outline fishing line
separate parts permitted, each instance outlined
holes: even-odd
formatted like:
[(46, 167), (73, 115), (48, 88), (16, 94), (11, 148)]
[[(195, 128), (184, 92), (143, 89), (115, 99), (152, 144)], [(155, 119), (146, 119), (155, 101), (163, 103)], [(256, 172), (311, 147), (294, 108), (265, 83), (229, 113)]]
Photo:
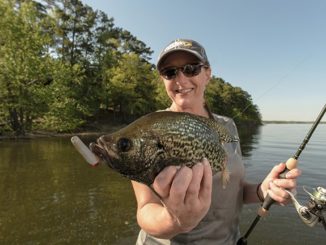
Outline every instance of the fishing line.
[[(293, 66), (292, 69), (291, 69), (277, 80), (271, 87), (266, 90), (260, 95), (258, 97), (256, 100), (256, 102), (260, 100), (262, 98), (267, 94), (269, 93), (278, 86), (288, 77), (295, 71), (303, 64), (309, 59), (311, 58), (311, 55), (302, 59)], [(233, 118), (234, 119), (243, 114), (252, 104), (253, 103), (248, 103), (242, 111), (237, 113)]]

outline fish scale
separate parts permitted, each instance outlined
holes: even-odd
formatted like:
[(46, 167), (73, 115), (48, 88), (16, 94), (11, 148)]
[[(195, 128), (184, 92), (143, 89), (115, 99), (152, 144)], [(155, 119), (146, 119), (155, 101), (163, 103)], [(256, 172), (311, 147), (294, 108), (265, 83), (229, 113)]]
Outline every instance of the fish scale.
[(101, 136), (96, 143), (90, 145), (92, 151), (112, 168), (121, 174), (133, 180), (149, 185), (151, 185), (159, 172), (165, 167), (171, 165), (185, 165), (191, 167), (204, 158), (207, 158), (211, 165), (214, 172), (222, 171), (226, 181), (226, 155), (223, 144), (238, 141), (238, 139), (230, 134), (226, 128), (214, 120), (184, 112), (159, 111), (143, 116), (124, 128), (114, 133)]

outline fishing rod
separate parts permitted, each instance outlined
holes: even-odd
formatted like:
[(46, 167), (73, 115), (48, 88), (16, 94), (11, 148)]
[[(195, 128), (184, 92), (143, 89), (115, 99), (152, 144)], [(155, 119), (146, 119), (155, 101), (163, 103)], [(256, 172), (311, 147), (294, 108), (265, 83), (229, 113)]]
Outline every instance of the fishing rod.
[[(300, 155), (309, 141), (313, 133), (320, 122), (322, 118), (326, 111), (326, 104), (325, 104), (314, 123), (301, 144), (297, 150), (297, 151), (292, 157), (287, 160), (285, 170), (280, 173), (279, 177), (282, 178), (286, 178), (286, 173), (293, 169), (297, 167), (298, 159)], [(268, 211), (271, 206), (275, 201), (268, 195), (267, 195), (261, 207), (258, 209), (256, 218), (255, 219), (243, 237), (242, 237), (237, 241), (237, 245), (246, 245), (247, 243), (247, 239), (259, 221), (261, 217), (267, 216), (268, 212)]]

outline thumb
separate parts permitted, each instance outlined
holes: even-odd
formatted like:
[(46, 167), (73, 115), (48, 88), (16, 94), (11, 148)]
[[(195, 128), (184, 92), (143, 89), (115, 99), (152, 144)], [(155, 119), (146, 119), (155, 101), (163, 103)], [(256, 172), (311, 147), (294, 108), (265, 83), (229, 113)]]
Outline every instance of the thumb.
[(274, 166), (268, 175), (267, 178), (274, 179), (278, 178), (280, 174), (281, 173), (285, 170), (286, 166), (286, 164), (285, 163), (281, 163), (279, 164)]
[(279, 164), (274, 166), (267, 176), (266, 177), (263, 182), (263, 186), (268, 189), (269, 183), (270, 182), (274, 180), (274, 179), (278, 179), (281, 172), (284, 171), (285, 167), (286, 167), (285, 163), (281, 163)]
[(261, 187), (261, 188), (263, 192), (265, 197), (267, 195), (267, 191), (269, 188), (270, 182), (274, 180), (274, 179), (278, 179), (281, 172), (285, 170), (286, 166), (286, 164), (285, 163), (281, 163), (279, 164), (274, 166), (270, 172), (263, 181)]

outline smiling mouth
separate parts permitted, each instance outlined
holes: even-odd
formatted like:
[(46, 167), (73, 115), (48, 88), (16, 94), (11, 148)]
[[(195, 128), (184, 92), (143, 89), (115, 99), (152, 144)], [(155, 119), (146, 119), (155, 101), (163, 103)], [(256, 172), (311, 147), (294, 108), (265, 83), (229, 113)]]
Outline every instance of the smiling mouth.
[(175, 90), (176, 92), (177, 93), (182, 94), (186, 94), (191, 92), (192, 90), (193, 92), (193, 88), (188, 88), (186, 89), (179, 89)]

